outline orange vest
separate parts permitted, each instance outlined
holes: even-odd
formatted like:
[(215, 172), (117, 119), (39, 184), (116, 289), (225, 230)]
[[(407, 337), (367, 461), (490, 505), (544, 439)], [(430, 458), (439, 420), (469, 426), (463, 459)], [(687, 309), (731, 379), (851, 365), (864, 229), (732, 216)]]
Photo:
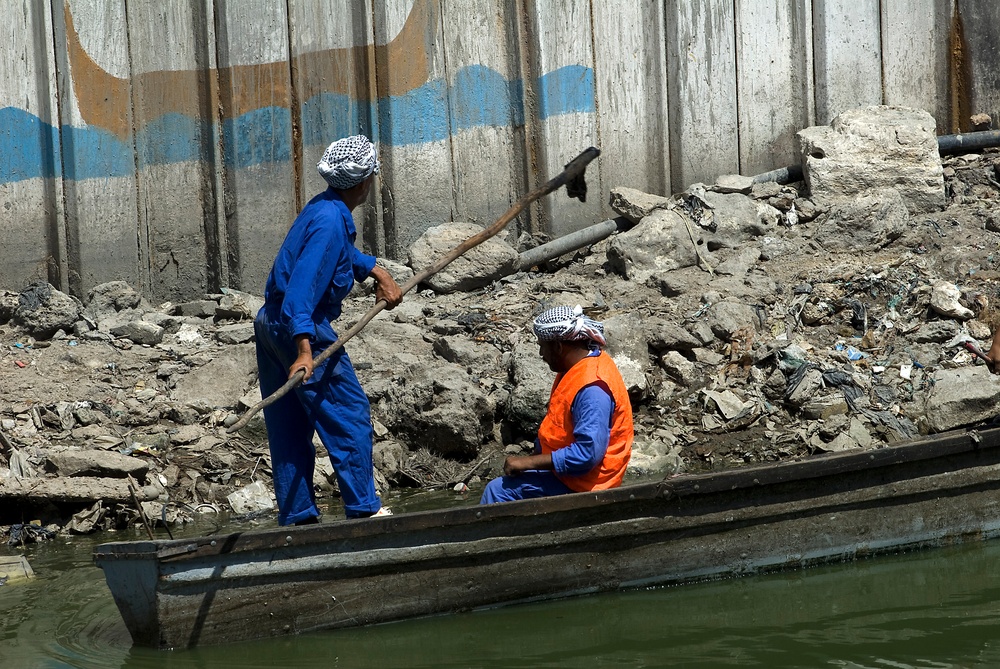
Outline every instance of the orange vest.
[(614, 403), (609, 444), (603, 461), (586, 474), (577, 476), (557, 475), (560, 480), (573, 490), (579, 492), (612, 488), (620, 485), (629, 461), (634, 434), (632, 412), (629, 397), (620, 373), (609, 355), (602, 351), (600, 355), (587, 357), (577, 363), (565, 374), (557, 375), (552, 389), (547, 413), (538, 431), (541, 452), (547, 454), (568, 446), (574, 442), (571, 409), (573, 401), (580, 390), (600, 380), (610, 389)]

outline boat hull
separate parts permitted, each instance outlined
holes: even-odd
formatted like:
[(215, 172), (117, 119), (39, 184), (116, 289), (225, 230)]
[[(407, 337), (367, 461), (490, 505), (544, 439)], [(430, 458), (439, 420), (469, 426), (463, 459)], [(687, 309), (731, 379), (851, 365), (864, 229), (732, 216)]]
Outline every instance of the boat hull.
[(883, 553), (992, 538), (1000, 533), (1000, 429), (938, 438), (871, 451), (861, 451), (619, 488), (614, 490), (503, 504), (173, 541), (126, 542), (99, 545), (94, 553), (136, 644), (164, 648), (186, 647), (382, 622), (504, 604), (658, 584), (670, 584), (807, 566)]

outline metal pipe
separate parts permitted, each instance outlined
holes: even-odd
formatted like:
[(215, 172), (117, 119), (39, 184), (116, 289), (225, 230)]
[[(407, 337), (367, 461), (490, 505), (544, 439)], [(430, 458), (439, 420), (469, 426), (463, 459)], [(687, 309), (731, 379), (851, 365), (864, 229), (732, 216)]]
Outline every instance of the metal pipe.
[(951, 135), (945, 135), (937, 137), (939, 153), (943, 154), (950, 153), (956, 153), (1000, 146), (1000, 130), (990, 130)]
[(610, 219), (590, 226), (566, 235), (545, 244), (539, 245), (520, 254), (518, 266), (519, 270), (526, 270), (531, 267), (604, 239), (621, 230), (626, 230), (625, 219)]

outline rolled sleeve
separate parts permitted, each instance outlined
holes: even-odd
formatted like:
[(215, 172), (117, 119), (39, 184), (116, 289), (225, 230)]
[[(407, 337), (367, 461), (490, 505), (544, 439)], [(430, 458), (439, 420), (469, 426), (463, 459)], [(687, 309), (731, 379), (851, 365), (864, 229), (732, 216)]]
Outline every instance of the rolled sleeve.
[(360, 252), (352, 243), (351, 250), (352, 270), (353, 268), (354, 277), (357, 282), (363, 282), (368, 278), (376, 264), (376, 257)]
[(553, 466), (558, 475), (582, 475), (588, 473), (603, 460), (609, 444), (611, 419), (614, 407), (614, 403), (609, 389), (600, 382), (585, 387), (578, 392), (571, 407), (571, 412), (574, 428), (574, 443), (552, 452)]

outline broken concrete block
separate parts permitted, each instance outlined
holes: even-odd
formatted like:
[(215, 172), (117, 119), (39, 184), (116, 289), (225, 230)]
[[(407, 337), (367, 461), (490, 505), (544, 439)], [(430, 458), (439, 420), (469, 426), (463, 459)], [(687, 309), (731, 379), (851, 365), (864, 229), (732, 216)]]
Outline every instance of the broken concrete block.
[(754, 182), (752, 177), (735, 174), (720, 175), (713, 186), (710, 186), (710, 190), (721, 193), (739, 193), (749, 195), (754, 187)]
[[(516, 271), (519, 263), (519, 252), (501, 238), (493, 237), (473, 248), (426, 281), (433, 290), (442, 293), (471, 290), (485, 286)], [(482, 226), (463, 222), (448, 222), (428, 229), (414, 242), (409, 251), (409, 263), (414, 272), (418, 273), (432, 266), (442, 257), (464, 241), (484, 230)]]
[[(607, 253), (609, 264), (613, 270), (631, 281), (642, 283), (655, 274), (684, 267), (694, 266), (698, 261), (694, 242), (682, 215), (671, 209), (657, 209), (642, 219), (640, 224), (628, 231), (616, 235), (610, 242)], [(697, 240), (702, 240), (699, 230), (692, 228)]]
[(69, 450), (49, 455), (48, 460), (50, 468), (55, 470), (60, 476), (73, 477), (90, 476), (120, 478), (126, 478), (130, 475), (140, 480), (145, 477), (149, 467), (144, 461), (114, 452), (96, 449), (90, 450)]
[(616, 187), (611, 190), (609, 204), (613, 210), (634, 224), (638, 223), (656, 209), (668, 207), (670, 198), (651, 194), (628, 187)]
[(117, 337), (123, 337), (128, 339), (137, 344), (144, 345), (155, 345), (161, 343), (164, 335), (164, 328), (156, 324), (141, 320), (137, 320), (112, 327), (109, 333)]
[(977, 366), (952, 369), (939, 369), (933, 373), (929, 392), (926, 399), (925, 409), (926, 427), (930, 433), (942, 432), (962, 426), (971, 425), (990, 419), (996, 415), (996, 407), (1000, 401), (1000, 378), (992, 374), (986, 366)]
[(936, 137), (935, 119), (926, 111), (894, 106), (873, 106), (846, 111), (837, 116), (829, 126), (814, 126), (798, 132), (805, 178), (813, 197), (830, 198), (852, 198), (868, 190), (893, 188), (898, 191), (910, 212), (914, 214), (938, 211), (944, 207), (945, 199), (943, 170)]

